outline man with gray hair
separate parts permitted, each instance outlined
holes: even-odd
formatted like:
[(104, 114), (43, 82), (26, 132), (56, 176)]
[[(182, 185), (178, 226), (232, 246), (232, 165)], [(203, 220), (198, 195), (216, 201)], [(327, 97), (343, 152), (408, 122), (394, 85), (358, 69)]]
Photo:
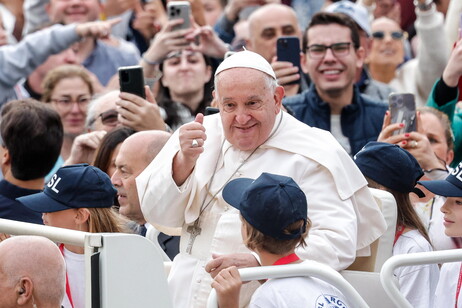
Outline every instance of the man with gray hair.
[(46, 238), (37, 236), (15, 236), (5, 240), (0, 243), (0, 307), (10, 308), (17, 307), (36, 307), (59, 308), (63, 299), (65, 291), (65, 282), (66, 272), (64, 259), (55, 243)]
[[(242, 51), (234, 54), (223, 61), (216, 70), (214, 98), (220, 110), (219, 114), (207, 116), (197, 115), (195, 121), (183, 125), (172, 136), (162, 150), (151, 163), (136, 179), (138, 194), (144, 216), (149, 223), (171, 228), (182, 227), (180, 252), (174, 260), (169, 277), (169, 283), (174, 307), (204, 307), (211, 288), (212, 279), (224, 268), (231, 266), (243, 267), (258, 266), (258, 261), (242, 243), (240, 213), (224, 201), (221, 193), (224, 186), (233, 179), (242, 177), (256, 178), (263, 172), (293, 177), (306, 195), (309, 205), (308, 212), (313, 223), (307, 239), (308, 246), (295, 251), (301, 258), (319, 261), (339, 270), (344, 269), (352, 263), (357, 255), (370, 255), (369, 245), (385, 231), (386, 223), (367, 186), (367, 182), (346, 152), (340, 146), (329, 132), (307, 126), (280, 109), (285, 88), (278, 85), (271, 65), (259, 54), (249, 51)], [(248, 283), (241, 290), (241, 305), (248, 304), (251, 294), (258, 283)]]

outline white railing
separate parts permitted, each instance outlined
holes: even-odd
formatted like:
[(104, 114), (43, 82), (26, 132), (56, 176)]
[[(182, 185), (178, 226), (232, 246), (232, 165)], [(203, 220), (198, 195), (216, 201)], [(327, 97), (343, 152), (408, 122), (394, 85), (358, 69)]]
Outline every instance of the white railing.
[[(309, 276), (318, 278), (336, 287), (348, 300), (352, 307), (361, 308), (367, 308), (369, 307), (365, 301), (353, 287), (336, 271), (326, 265), (318, 263), (306, 263), (274, 266), (265, 266), (239, 269), (242, 281), (248, 281), (265, 279), (270, 278), (293, 277), (300, 276)], [(209, 295), (207, 308), (218, 308), (217, 296), (215, 291), (213, 288), (211, 294)]]
[(28, 223), (0, 219), (0, 233), (5, 233), (13, 235), (33, 235), (44, 236), (55, 242), (79, 246), (83, 246), (85, 250), (85, 308), (105, 308), (148, 307), (154, 305), (160, 308), (171, 308), (171, 302), (164, 269), (163, 256), (160, 248), (147, 239), (138, 235), (118, 233), (90, 233)]
[(462, 261), (462, 249), (454, 249), (452, 250), (447, 250), (428, 252), (406, 254), (393, 256), (384, 263), (380, 273), (380, 279), (385, 291), (390, 299), (394, 302), (397, 307), (404, 308), (412, 308), (411, 305), (399, 290), (395, 279), (393, 279), (393, 273), (396, 268), (403, 266), (428, 264), (445, 263)]

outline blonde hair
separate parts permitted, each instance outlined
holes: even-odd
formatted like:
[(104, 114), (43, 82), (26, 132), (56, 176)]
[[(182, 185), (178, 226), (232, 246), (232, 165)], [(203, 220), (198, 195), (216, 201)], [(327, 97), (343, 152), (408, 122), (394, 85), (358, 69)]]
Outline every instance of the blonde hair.
[(40, 100), (47, 103), (51, 101), (52, 94), (54, 91), (56, 86), (61, 80), (71, 78), (78, 78), (82, 79), (89, 89), (91, 97), (94, 93), (93, 85), (89, 75), (83, 67), (75, 65), (61, 65), (49, 71), (45, 77), (42, 83), (43, 93)]
[(129, 231), (125, 226), (125, 221), (117, 214), (113, 208), (87, 208), (90, 214), (87, 222), (89, 227), (89, 233), (105, 233), (107, 232), (112, 233), (125, 233)]
[[(307, 218), (305, 231), (297, 238), (289, 240), (282, 240), (266, 235), (259, 231), (251, 225), (241, 216), (241, 219), (245, 229), (244, 236), (244, 243), (250, 250), (257, 251), (263, 250), (272, 254), (282, 255), (290, 252), (297, 247), (305, 247), (306, 245), (305, 239), (311, 226), (311, 222), (309, 218)], [(298, 230), (302, 229), (305, 221), (299, 220), (289, 225), (284, 231), (284, 234), (294, 234)]]

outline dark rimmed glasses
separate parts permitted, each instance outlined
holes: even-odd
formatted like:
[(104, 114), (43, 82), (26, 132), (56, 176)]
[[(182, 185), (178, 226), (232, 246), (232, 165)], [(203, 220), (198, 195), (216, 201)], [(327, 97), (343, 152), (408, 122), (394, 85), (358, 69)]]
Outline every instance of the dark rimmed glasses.
[(98, 118), (101, 118), (101, 121), (103, 125), (114, 126), (118, 124), (118, 113), (115, 109), (111, 109), (107, 111), (101, 113), (90, 121), (89, 124), (90, 126), (93, 125)]
[(407, 32), (399, 31), (386, 32), (384, 31), (376, 31), (372, 33), (372, 37), (375, 39), (379, 40), (383, 40), (387, 34), (389, 34), (393, 40), (402, 40), (402, 39), (407, 37)]
[(343, 57), (348, 55), (350, 51), (350, 48), (351, 42), (340, 42), (342, 43), (337, 43), (329, 45), (314, 44), (309, 46), (307, 46), (307, 51), (310, 57), (311, 58), (316, 59), (320, 59), (324, 57), (326, 53), (327, 49), (330, 49), (334, 55), (334, 56), (339, 57)]

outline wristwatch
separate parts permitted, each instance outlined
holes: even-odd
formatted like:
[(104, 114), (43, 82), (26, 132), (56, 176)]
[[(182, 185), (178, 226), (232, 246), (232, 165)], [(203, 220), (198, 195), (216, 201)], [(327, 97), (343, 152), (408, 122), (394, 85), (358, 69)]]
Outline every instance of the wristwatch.
[(430, 9), (433, 2), (433, 0), (427, 0), (423, 3), (421, 3), (417, 0), (413, 0), (415, 1), (413, 2), (415, 7), (419, 8), (419, 10), (426, 11)]

